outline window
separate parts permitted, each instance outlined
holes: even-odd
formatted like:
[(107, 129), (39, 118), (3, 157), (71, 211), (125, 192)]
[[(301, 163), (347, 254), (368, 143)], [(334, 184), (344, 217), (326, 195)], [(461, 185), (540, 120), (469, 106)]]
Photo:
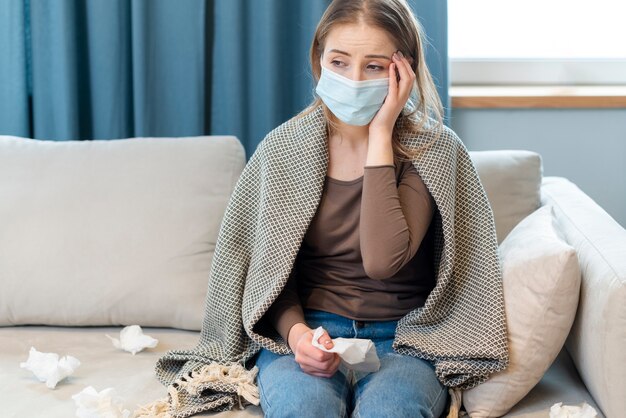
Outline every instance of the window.
[(449, 53), (451, 61), (452, 84), (626, 84), (626, 26), (623, 22), (626, 12), (626, 0), (449, 0)]

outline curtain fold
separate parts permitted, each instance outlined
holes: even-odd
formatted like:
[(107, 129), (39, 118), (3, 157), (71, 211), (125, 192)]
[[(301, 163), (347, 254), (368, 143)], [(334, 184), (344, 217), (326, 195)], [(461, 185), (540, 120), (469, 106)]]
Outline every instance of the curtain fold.
[[(131, 18), (132, 41), (133, 101), (135, 136), (178, 136), (201, 135), (205, 132), (205, 90), (206, 58), (209, 46), (205, 44), (205, 31), (209, 30), (206, 20), (207, 7), (211, 6), (210, 2), (203, 0), (174, 1), (170, 0), (133, 0)], [(128, 0), (122, 0), (126, 5)]]
[[(0, 133), (50, 140), (106, 139), (139, 136), (180, 136), (214, 134), (236, 135), (243, 142), (248, 158), (268, 132), (300, 111), (313, 99), (313, 79), (309, 69), (308, 54), (315, 26), (331, 0), (53, 0), (2, 0), (0, 4)], [(408, 0), (424, 26), (430, 42), (426, 50), (427, 60), (448, 112), (447, 0)]]
[(449, 92), (450, 80), (450, 68), (448, 54), (448, 23), (447, 0), (408, 0), (411, 7), (423, 27), (427, 37), (426, 54), (426, 58), (427, 64), (438, 90), (444, 109), (444, 123), (448, 123), (451, 109)]
[(0, 134), (23, 136), (29, 136), (29, 116), (28, 99), (29, 93), (27, 72), (26, 40), (25, 5), (23, 0), (5, 0), (0, 3)]
[(326, 0), (291, 1), (281, 0), (266, 0), (255, 2), (243, 0), (215, 0), (214, 38), (212, 66), (211, 131), (216, 134), (233, 134), (239, 137), (244, 144), (248, 158), (257, 145), (269, 131), (294, 115), (308, 104), (312, 97), (312, 78), (308, 63), (308, 51), (317, 22), (330, 2)]
[[(1, 109), (6, 111), (0, 117), (0, 133), (52, 140), (106, 139), (136, 136), (175, 136), (207, 134), (205, 95), (207, 46), (205, 42), (206, 10), (212, 5), (204, 0), (187, 0), (180, 2), (169, 0), (54, 0), (2, 0), (0, 13), (2, 37), (0, 41)], [(24, 37), (24, 10), (29, 8), (31, 38), (29, 44)], [(30, 77), (32, 81), (32, 112), (27, 112), (28, 93), (25, 80)], [(25, 63), (27, 47), (31, 52), (31, 73), (27, 73)]]

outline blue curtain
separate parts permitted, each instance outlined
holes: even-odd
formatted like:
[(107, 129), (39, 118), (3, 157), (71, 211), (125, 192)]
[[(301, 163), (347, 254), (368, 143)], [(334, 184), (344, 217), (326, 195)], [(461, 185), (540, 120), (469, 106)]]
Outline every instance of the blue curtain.
[[(0, 5), (0, 133), (51, 140), (105, 139), (138, 136), (180, 136), (229, 133), (240, 138), (249, 156), (269, 131), (304, 108), (313, 98), (313, 85), (308, 62), (308, 51), (316, 24), (330, 0), (16, 0), (1, 0)], [(445, 0), (408, 0), (428, 34), (427, 60), (448, 110), (447, 7)]]
[(424, 28), (427, 37), (426, 54), (426, 59), (428, 67), (433, 77), (444, 107), (445, 117), (444, 121), (446, 125), (449, 120), (451, 110), (449, 93), (450, 73), (450, 68), (448, 56), (448, 49), (447, 0), (408, 0), (410, 5), (418, 19)]
[(0, 134), (28, 136), (29, 130), (28, 105), (29, 90), (27, 72), (27, 58), (25, 49), (26, 39), (26, 34), (24, 22), (26, 17), (23, 1), (6, 0), (0, 4)]
[(309, 67), (308, 52), (316, 25), (330, 1), (326, 0), (264, 0), (260, 1), (240, 0), (216, 0), (212, 76), (211, 131), (217, 134), (234, 134), (243, 141), (249, 158), (257, 145), (269, 131), (302, 110), (312, 99), (313, 85)]
[(136, 136), (178, 136), (202, 134), (208, 130), (206, 116), (206, 12), (208, 6), (206, 0), (187, 0), (183, 2), (167, 0), (1, 0), (0, 5), (0, 133), (53, 140), (103, 139)]

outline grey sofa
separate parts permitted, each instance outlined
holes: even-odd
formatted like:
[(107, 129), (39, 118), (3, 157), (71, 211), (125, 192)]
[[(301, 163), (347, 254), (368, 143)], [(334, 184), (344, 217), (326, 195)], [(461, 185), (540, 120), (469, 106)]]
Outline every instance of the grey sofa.
[[(130, 410), (166, 395), (166, 390), (153, 376), (156, 359), (170, 349), (192, 348), (198, 340), (207, 275), (221, 218), (231, 192), (245, 163), (243, 148), (235, 137), (149, 138), (58, 143), (0, 136), (0, 343), (0, 416), (63, 418), (76, 416), (72, 395), (91, 385), (98, 390), (114, 386)], [(595, 407), (600, 417), (617, 418), (624, 415), (626, 406), (626, 231), (576, 186), (564, 178), (542, 178), (540, 159), (536, 154), (517, 151), (471, 153), (494, 209), (500, 242), (519, 221), (543, 204), (554, 206), (558, 227), (565, 240), (576, 249), (582, 273), (582, 284), (577, 315), (564, 348), (542, 379), (505, 417), (546, 418), (553, 403), (579, 404), (584, 401)], [(51, 390), (18, 364), (26, 360), (31, 345), (37, 350), (75, 356), (82, 362), (76, 373)], [(159, 339), (158, 347), (133, 355), (115, 349), (104, 334), (116, 335), (124, 325), (141, 324), (145, 333)], [(216, 414), (221, 417), (263, 416), (260, 407), (250, 406), (245, 409)]]

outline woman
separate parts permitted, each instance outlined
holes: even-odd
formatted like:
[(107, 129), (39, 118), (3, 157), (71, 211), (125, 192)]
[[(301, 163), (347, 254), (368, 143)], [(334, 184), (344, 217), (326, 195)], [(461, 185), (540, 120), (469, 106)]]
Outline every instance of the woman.
[[(320, 204), (304, 239), (292, 274), (285, 289), (266, 315), (295, 354), (281, 356), (263, 348), (256, 362), (263, 410), (268, 417), (301, 416), (321, 417), (344, 416), (352, 411), (355, 416), (440, 417), (447, 402), (447, 389), (437, 379), (433, 364), (420, 358), (397, 355), (392, 348), (397, 321), (414, 309), (421, 306), (436, 283), (430, 253), (432, 242), (427, 235), (435, 207), (433, 199), (410, 160), (400, 161), (404, 154), (394, 132), (398, 117), (409, 118), (402, 113), (414, 88), (420, 92), (422, 114), (440, 116), (440, 104), (424, 61), (420, 29), (408, 6), (402, 1), (335, 1), (328, 8), (318, 25), (311, 50), (311, 62), (316, 80), (318, 98), (310, 108), (324, 107), (330, 128), (328, 138), (329, 166)], [(355, 373), (340, 367), (340, 357), (312, 346), (313, 329), (320, 325), (327, 329), (319, 341), (332, 348), (331, 337), (355, 337), (373, 339), (381, 362), (380, 371), (371, 374)], [(391, 396), (386, 387), (402, 388)]]
[[(438, 417), (444, 412), (451, 388), (451, 417), (459, 410), (461, 390), (473, 387), (509, 364), (500, 269), (493, 216), (487, 197), (465, 147), (455, 134), (441, 123), (441, 106), (424, 60), (421, 30), (404, 0), (334, 0), (320, 20), (310, 53), (318, 97), (307, 110), (271, 131), (252, 154), (234, 189), (223, 217), (208, 282), (204, 319), (198, 345), (192, 350), (170, 350), (156, 362), (156, 376), (168, 389), (168, 398), (147, 406), (145, 417), (189, 416), (207, 410), (224, 410), (245, 402), (261, 405), (267, 416), (353, 416)], [(321, 326), (327, 331), (317, 341), (329, 349), (337, 336), (373, 339), (381, 362), (380, 370), (370, 374), (352, 372), (341, 365), (338, 356), (313, 346), (312, 329)]]

